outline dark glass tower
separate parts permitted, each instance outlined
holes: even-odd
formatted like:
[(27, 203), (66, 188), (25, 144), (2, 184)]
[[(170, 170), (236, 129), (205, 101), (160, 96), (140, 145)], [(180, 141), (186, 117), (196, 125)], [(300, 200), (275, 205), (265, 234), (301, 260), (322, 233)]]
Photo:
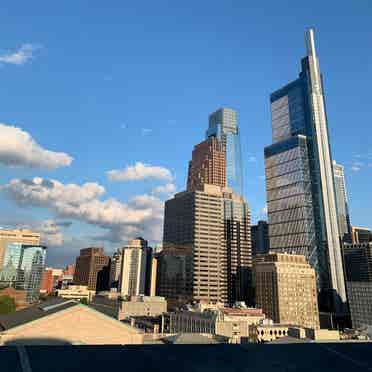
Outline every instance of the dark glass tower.
[(270, 249), (282, 252), (304, 254), (316, 271), (321, 306), (338, 312), (343, 312), (346, 298), (338, 224), (333, 173), (322, 78), (315, 49), (313, 30), (309, 30), (306, 34), (307, 56), (301, 60), (302, 70), (298, 79), (271, 94), (272, 134), (274, 144), (265, 148), (266, 183), (268, 206)]
[(222, 147), (223, 152), (225, 153), (226, 163), (226, 168), (227, 186), (232, 188), (235, 193), (239, 195), (243, 195), (243, 175), (239, 129), (237, 123), (237, 115), (234, 110), (227, 108), (221, 108), (209, 116), (209, 127), (206, 133), (206, 137), (208, 138), (213, 136), (217, 138)]

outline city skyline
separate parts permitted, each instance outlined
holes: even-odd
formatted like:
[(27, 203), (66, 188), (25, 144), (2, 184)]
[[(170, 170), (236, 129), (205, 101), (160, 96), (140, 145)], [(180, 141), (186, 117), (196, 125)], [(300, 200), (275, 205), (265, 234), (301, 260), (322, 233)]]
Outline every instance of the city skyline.
[[(103, 22), (110, 25), (98, 39), (103, 51), (95, 62), (96, 47), (83, 32), (80, 42), (63, 40), (63, 48), (58, 47), (56, 36), (65, 31), (69, 36), (81, 24), (72, 19), (71, 31), (56, 21), (56, 35), (44, 34), (50, 25), (36, 16), (32, 8), (27, 9), (41, 23), (33, 30), (21, 25), (23, 17), (10, 12), (8, 20), (0, 28), (9, 38), (1, 45), (0, 60), (3, 85), (9, 90), (1, 92), (3, 105), (0, 112), (0, 134), (12, 140), (0, 146), (0, 162), (2, 167), (0, 204), (4, 211), (0, 226), (26, 225), (43, 234), (48, 247), (47, 264), (61, 266), (73, 262), (80, 248), (103, 244), (107, 252), (111, 253), (130, 239), (140, 235), (154, 243), (161, 240), (163, 203), (171, 194), (184, 188), (191, 147), (202, 141), (209, 115), (221, 107), (237, 110), (242, 146), (244, 196), (252, 210), (252, 224), (265, 217), (265, 188), (263, 158), (263, 148), (271, 143), (269, 93), (293, 78), (297, 62), (304, 54), (303, 33), (311, 25), (317, 33), (322, 68), (325, 78), (328, 117), (333, 156), (344, 167), (349, 200), (349, 210), (352, 225), (372, 227), (367, 204), (359, 201), (371, 199), (372, 155), (368, 149), (371, 139), (361, 134), (371, 114), (363, 93), (369, 74), (368, 32), (363, 35), (364, 17), (352, 33), (342, 29), (345, 15), (369, 13), (362, 5), (352, 7), (341, 7), (332, 25), (327, 25), (327, 5), (323, 16), (315, 19), (301, 15), (297, 23), (290, 21), (286, 29), (265, 32), (258, 22), (243, 22), (244, 16), (253, 19), (249, 9), (243, 7), (241, 16), (235, 9), (212, 10), (216, 19), (208, 18), (207, 23), (214, 31), (207, 30), (199, 16), (189, 15), (204, 39), (196, 40), (191, 25), (182, 23), (177, 27), (169, 20), (151, 36), (136, 25), (125, 25), (111, 12), (104, 10)], [(172, 28), (180, 38), (179, 46), (174, 45), (175, 39), (162, 41), (163, 34)], [(155, 26), (148, 13), (149, 9), (137, 19), (144, 24)], [(135, 8), (120, 8), (117, 13), (127, 17), (137, 12)], [(135, 29), (140, 41), (137, 46), (127, 35)], [(179, 14), (176, 9), (170, 9), (164, 17)], [(94, 19), (100, 16), (95, 9), (88, 15)], [(236, 16), (236, 24), (226, 21), (230, 15)], [(86, 31), (96, 35), (97, 30), (88, 25)], [(168, 76), (169, 80), (160, 89), (158, 84)], [(146, 49), (156, 39), (158, 48)], [(219, 32), (212, 27), (226, 22)], [(206, 14), (208, 8), (203, 4), (200, 14)], [(348, 89), (341, 90), (346, 76)], [(270, 20), (278, 9), (269, 11)], [(345, 44), (353, 52), (345, 54)], [(346, 91), (360, 92), (351, 97)], [(214, 33), (223, 38), (217, 43)], [(255, 38), (247, 37), (255, 30)], [(106, 212), (96, 213), (97, 208)]]

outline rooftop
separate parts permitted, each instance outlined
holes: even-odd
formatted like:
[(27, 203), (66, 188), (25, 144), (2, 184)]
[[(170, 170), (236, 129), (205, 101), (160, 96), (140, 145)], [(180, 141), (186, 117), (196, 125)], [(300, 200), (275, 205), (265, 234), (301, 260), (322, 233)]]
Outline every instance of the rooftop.
[(78, 305), (78, 303), (72, 300), (68, 300), (61, 298), (55, 297), (57, 298), (52, 298), (44, 302), (39, 303), (13, 313), (5, 315), (0, 315), (0, 331), (2, 331), (10, 329), (52, 314), (59, 311)]

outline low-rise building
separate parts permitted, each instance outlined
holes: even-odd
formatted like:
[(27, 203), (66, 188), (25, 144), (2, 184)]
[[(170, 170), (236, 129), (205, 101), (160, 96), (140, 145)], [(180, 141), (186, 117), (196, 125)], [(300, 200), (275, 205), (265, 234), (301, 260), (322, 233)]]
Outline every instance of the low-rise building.
[(73, 300), (69, 300), (58, 298), (53, 298), (40, 304), (34, 305), (11, 314), (0, 316), (0, 345), (86, 345), (143, 344), (143, 332), (130, 326), (105, 315), (85, 305), (80, 304)]
[(131, 317), (146, 316), (155, 317), (161, 315), (167, 311), (167, 302), (164, 297), (156, 296), (134, 296), (121, 298), (120, 293), (110, 292), (103, 292), (94, 296), (91, 306), (100, 311), (108, 315), (116, 318), (120, 320), (127, 319)]
[(251, 325), (250, 329), (249, 338), (250, 342), (269, 342), (275, 340), (279, 338), (288, 336), (290, 325), (280, 324), (276, 324), (271, 321), (267, 321), (259, 324)]
[(209, 309), (204, 306), (204, 310), (200, 311), (198, 307), (166, 314), (163, 317), (163, 333), (178, 333), (180, 332), (191, 333), (212, 334), (227, 337), (231, 343), (240, 343), (242, 337), (247, 338), (250, 332), (250, 326), (257, 324), (266, 318), (261, 309), (249, 308), (235, 308), (217, 307), (213, 304)]
[(67, 299), (79, 300), (80, 301), (84, 299), (88, 302), (92, 302), (91, 301), (95, 292), (94, 290), (89, 290), (87, 286), (81, 285), (69, 285), (67, 288), (63, 289), (57, 289), (55, 292), (56, 296)]

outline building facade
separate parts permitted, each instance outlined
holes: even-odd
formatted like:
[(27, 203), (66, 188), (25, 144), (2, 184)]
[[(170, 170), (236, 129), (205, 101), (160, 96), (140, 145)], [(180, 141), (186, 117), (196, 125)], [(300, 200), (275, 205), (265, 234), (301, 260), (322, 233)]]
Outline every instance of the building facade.
[(352, 242), (354, 244), (367, 243), (372, 241), (372, 233), (371, 229), (367, 228), (361, 227), (352, 226), (351, 230)]
[(109, 279), (110, 284), (110, 288), (119, 288), (120, 276), (121, 270), (122, 256), (122, 249), (118, 249), (113, 255), (111, 259), (110, 268), (110, 281)]
[(26, 298), (29, 303), (38, 301), (43, 272), (45, 267), (46, 251), (46, 247), (38, 245), (28, 245), (18, 242), (8, 242), (5, 247), (3, 254), (3, 265), (0, 271), (0, 288), (12, 287), (18, 290), (26, 291), (27, 295)]
[(95, 291), (93, 290), (89, 290), (87, 286), (83, 285), (68, 285), (67, 287), (62, 289), (58, 289), (55, 291), (55, 295), (62, 298), (81, 301), (84, 300), (88, 303), (91, 302), (92, 299), (95, 293)]
[(237, 112), (229, 108), (221, 108), (209, 116), (209, 126), (206, 135), (207, 138), (214, 137), (217, 139), (225, 156), (226, 166), (226, 172), (227, 186), (233, 189), (234, 192), (239, 195), (243, 195), (243, 170), (241, 154), (241, 149), (239, 128), (237, 122)]
[(339, 227), (340, 238), (344, 241), (349, 241), (351, 232), (350, 219), (348, 205), (348, 201), (346, 187), (345, 183), (344, 168), (342, 165), (336, 163), (336, 161), (333, 161), (333, 167), (335, 190), (336, 202), (338, 223)]
[(372, 281), (347, 281), (346, 285), (347, 289), (352, 325), (354, 329), (358, 328), (371, 327), (372, 325)]
[(322, 78), (315, 49), (313, 31), (309, 30), (306, 35), (307, 56), (302, 59), (302, 70), (298, 79), (271, 94), (272, 129), (273, 145), (265, 147), (266, 187), (267, 191), (270, 249), (279, 252), (285, 252), (304, 255), (316, 272), (320, 303), (323, 308), (341, 313), (345, 311), (346, 297), (339, 233), (332, 162), (328, 132)]
[(192, 159), (189, 163), (187, 186), (187, 191), (203, 190), (203, 184), (210, 184), (217, 185), (222, 187), (226, 187), (226, 167), (225, 154), (219, 141), (215, 137), (211, 137), (201, 143), (196, 145), (192, 153)]
[(308, 264), (304, 256), (300, 255), (273, 253), (256, 257), (254, 261), (254, 272), (256, 287), (256, 301), (257, 307), (261, 308), (267, 317), (271, 319), (276, 323), (286, 324), (317, 329), (319, 326), (319, 317), (317, 297), (316, 280), (315, 270)]
[(343, 252), (345, 273), (345, 277), (346, 281), (361, 281), (365, 282), (370, 281), (372, 282), (372, 242), (367, 243), (351, 244), (344, 243), (343, 247)]
[(251, 228), (252, 255), (253, 256), (254, 256), (258, 254), (266, 254), (268, 253), (270, 248), (269, 233), (268, 223), (265, 221), (258, 221), (257, 225), (252, 225)]
[(265, 319), (265, 315), (261, 309), (247, 308), (243, 309), (222, 307), (220, 308), (205, 309), (203, 312), (196, 309), (192, 309), (168, 313), (163, 315), (163, 332), (170, 333), (196, 333), (217, 335), (227, 337), (231, 343), (240, 343), (242, 337), (247, 338), (250, 333), (250, 327), (258, 324)]
[(148, 275), (147, 271), (149, 270), (148, 260), (151, 255), (151, 249), (148, 245), (147, 241), (142, 238), (137, 238), (129, 241), (128, 245), (123, 248), (122, 253), (120, 277), (120, 281), (119, 285), (120, 291), (123, 296), (137, 296), (146, 294), (146, 288), (147, 286), (146, 279), (148, 279)]
[(54, 288), (54, 284), (55, 284), (53, 276), (53, 270), (49, 268), (48, 268), (43, 271), (41, 284), (40, 291), (41, 294), (46, 294), (46, 295), (52, 292)]
[(372, 242), (367, 243), (351, 244), (344, 244), (343, 249), (344, 263), (347, 291), (353, 329), (366, 326), (372, 326)]
[(170, 308), (176, 308), (192, 300), (193, 282), (193, 274), (192, 270), (193, 264), (192, 246), (182, 245), (167, 244), (161, 252), (157, 254), (156, 287), (156, 295), (165, 297), (167, 300)]
[(13, 243), (29, 245), (40, 245), (40, 234), (27, 229), (16, 229), (10, 230), (4, 229), (0, 229), (0, 271), (4, 265), (4, 257), (7, 250), (8, 245)]
[[(164, 236), (164, 256), (167, 251), (167, 246), (175, 246), (178, 250), (183, 249), (192, 256), (192, 266), (187, 273), (182, 274), (182, 277), (190, 281), (186, 287), (194, 300), (228, 304), (239, 300), (248, 301), (251, 263), (250, 228), (250, 219), (249, 208), (242, 198), (232, 193), (231, 189), (205, 184), (204, 191), (183, 192), (175, 195), (173, 199), (168, 200), (165, 205)], [(158, 293), (165, 296), (163, 292)]]
[(101, 247), (88, 247), (80, 250), (80, 255), (76, 259), (75, 271), (73, 279), (74, 284), (79, 285), (87, 286), (89, 290), (104, 290), (108, 287), (109, 277), (109, 270), (110, 258), (104, 254), (104, 249)]

